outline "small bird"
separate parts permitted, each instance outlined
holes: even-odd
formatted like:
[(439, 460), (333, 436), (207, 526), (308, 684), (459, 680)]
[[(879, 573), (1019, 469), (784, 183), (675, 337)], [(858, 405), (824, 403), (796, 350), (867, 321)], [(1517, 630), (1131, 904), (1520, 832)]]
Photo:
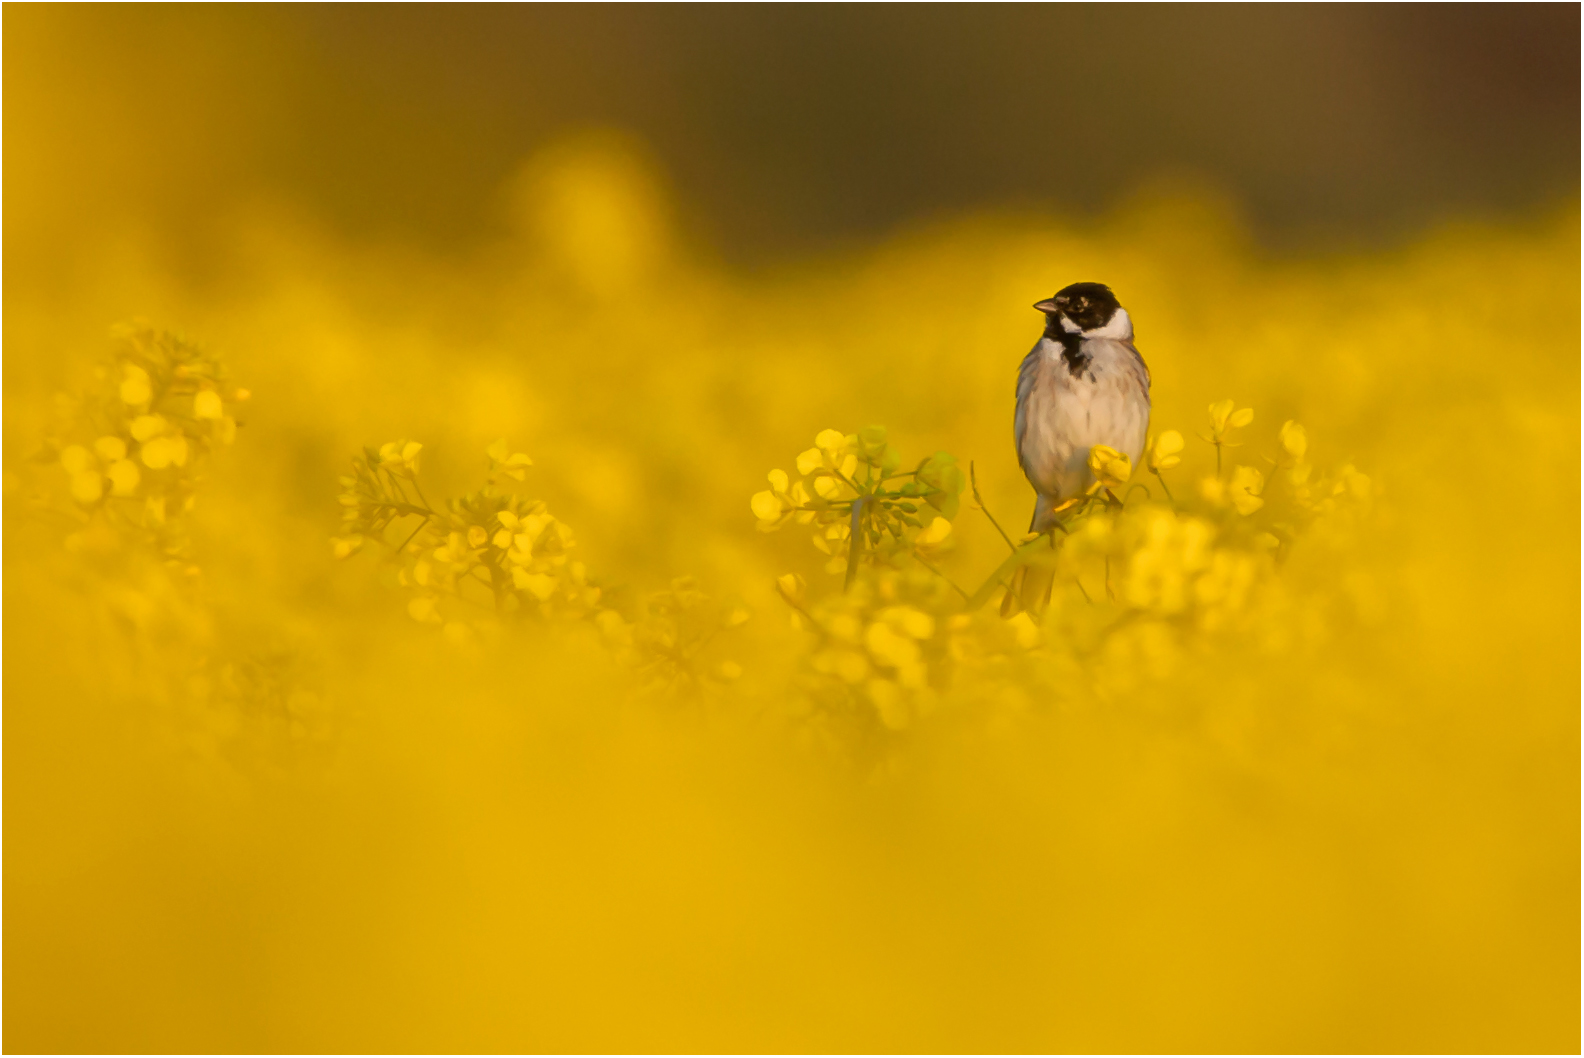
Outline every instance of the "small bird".
[[(1019, 463), (1037, 494), (1030, 532), (1043, 534), (1056, 528), (1060, 506), (1083, 495), (1095, 481), (1087, 461), (1092, 445), (1107, 445), (1125, 454), (1136, 467), (1146, 442), (1150, 410), (1150, 374), (1134, 344), (1131, 318), (1108, 287), (1097, 282), (1074, 283), (1033, 307), (1046, 315), (1045, 333), (1022, 361), (1017, 385), (1014, 430)], [(1008, 618), (1025, 609), (1038, 617), (1048, 605), (1054, 574), (1048, 567), (1024, 565), (1017, 569), (1002, 603), (1001, 614)]]

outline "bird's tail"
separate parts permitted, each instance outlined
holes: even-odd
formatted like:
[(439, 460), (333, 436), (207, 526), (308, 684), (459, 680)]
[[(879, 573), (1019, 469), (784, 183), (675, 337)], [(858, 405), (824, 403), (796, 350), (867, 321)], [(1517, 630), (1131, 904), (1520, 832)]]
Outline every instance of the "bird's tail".
[(1002, 601), (1000, 612), (1001, 616), (1008, 619), (1026, 611), (1036, 621), (1042, 617), (1050, 601), (1055, 577), (1055, 571), (1046, 565), (1021, 565), (1014, 572)]
[[(1036, 621), (1042, 616), (1050, 602), (1055, 575), (1054, 570), (1046, 564), (1027, 564), (1016, 567), (1001, 604), (1001, 616), (1008, 619), (1021, 612), (1028, 612)], [(1055, 502), (1043, 494), (1038, 494), (1030, 529), (1031, 533), (1048, 533), (1053, 531), (1058, 521)]]

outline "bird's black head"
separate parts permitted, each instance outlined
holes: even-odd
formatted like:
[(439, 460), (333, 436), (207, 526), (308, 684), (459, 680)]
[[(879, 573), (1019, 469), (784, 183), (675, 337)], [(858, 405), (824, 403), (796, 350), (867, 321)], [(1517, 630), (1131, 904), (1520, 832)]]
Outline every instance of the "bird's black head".
[(1106, 326), (1120, 307), (1118, 300), (1108, 287), (1101, 283), (1081, 282), (1066, 286), (1052, 298), (1038, 303), (1033, 307), (1047, 314), (1049, 327), (1054, 330), (1061, 329), (1061, 318), (1068, 320), (1081, 332), (1090, 332)]

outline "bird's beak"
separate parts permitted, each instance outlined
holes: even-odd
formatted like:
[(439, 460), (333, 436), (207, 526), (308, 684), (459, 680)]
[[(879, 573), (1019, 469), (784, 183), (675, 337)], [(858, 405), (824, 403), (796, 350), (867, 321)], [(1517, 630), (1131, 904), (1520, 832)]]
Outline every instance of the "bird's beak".
[(1038, 311), (1048, 314), (1055, 314), (1058, 310), (1056, 303), (1054, 299), (1049, 299), (1036, 303), (1033, 307)]

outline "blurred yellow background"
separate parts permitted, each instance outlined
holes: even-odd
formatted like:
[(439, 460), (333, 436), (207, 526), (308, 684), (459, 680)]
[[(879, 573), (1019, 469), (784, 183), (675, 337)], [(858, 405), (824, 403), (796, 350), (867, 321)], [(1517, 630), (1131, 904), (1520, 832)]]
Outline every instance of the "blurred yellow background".
[[(5, 1048), (9, 1050), (1576, 1051), (1579, 1046), (1579, 283), (1577, 12), (1105, 12), (538, 11), (25, 8), (5, 11)], [(1228, 396), (1257, 414), (1238, 460), (1259, 463), (1284, 420), (1304, 423), (1316, 467), (1356, 466), (1376, 491), (1357, 523), (1302, 539), (1241, 619), (1218, 630), (1153, 622), (1086, 655), (1066, 650), (1056, 618), (992, 669), (962, 669), (906, 731), (872, 723), (860, 746), (810, 713), (809, 644), (772, 585), (790, 571), (832, 598), (841, 586), (802, 532), (756, 533), (748, 498), (824, 431), (884, 423), (909, 462), (941, 448), (975, 463), (986, 506), (1015, 532), (1032, 500), (1010, 445), (1011, 382), (1039, 327), (1029, 304), (1080, 278), (1107, 281), (1131, 312), (1154, 379), (1154, 423), (1190, 438), (1178, 491), (1210, 472), (1205, 406)], [(418, 438), (431, 496), (477, 488), (487, 445), (500, 436), (535, 459), (521, 493), (549, 502), (608, 600), (644, 598), (684, 576), (752, 616), (717, 647), (742, 675), (693, 694), (649, 693), (587, 622), (513, 627), (486, 645), (460, 646), (409, 615), (393, 573), (368, 553), (337, 563), (338, 477), (363, 445)], [(115, 323), (137, 318), (188, 335), (248, 390), (235, 440), (204, 466), (182, 566), (140, 561), (133, 533), (79, 544), (100, 507), (70, 500), (59, 395), (103, 390)], [(1005, 556), (994, 528), (965, 502), (942, 566), (971, 587)], [(1130, 50), (1153, 72), (1127, 89), (1051, 91), (1037, 71), (1128, 80)]]

